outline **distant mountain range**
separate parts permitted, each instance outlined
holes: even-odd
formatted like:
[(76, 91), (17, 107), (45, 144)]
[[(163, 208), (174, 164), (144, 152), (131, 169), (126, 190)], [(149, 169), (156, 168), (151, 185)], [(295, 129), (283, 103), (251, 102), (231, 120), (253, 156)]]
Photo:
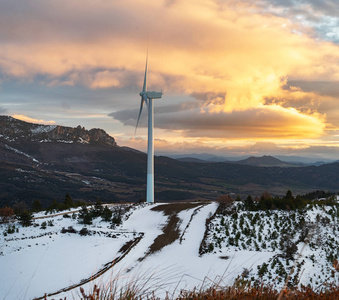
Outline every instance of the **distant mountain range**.
[(238, 161), (235, 163), (246, 165), (256, 166), (267, 167), (296, 167), (301, 165), (299, 164), (287, 163), (280, 160), (274, 157), (264, 155), (266, 156), (258, 157), (253, 157), (253, 156), (243, 160)]
[[(245, 159), (241, 160), (232, 161), (231, 163), (245, 165), (253, 166), (268, 167), (297, 167), (304, 166), (304, 164), (298, 163), (290, 163), (284, 162), (274, 157), (265, 155), (261, 157), (254, 157), (252, 156)], [(210, 161), (198, 159), (199, 158), (187, 157), (181, 157), (183, 158), (178, 158), (179, 161), (184, 162), (206, 163), (209, 163)]]
[[(46, 207), (54, 200), (63, 201), (66, 193), (70, 193), (74, 200), (94, 201), (98, 198), (106, 202), (121, 201), (135, 202), (145, 198), (146, 178), (146, 154), (131, 148), (119, 147), (114, 139), (101, 129), (87, 130), (80, 126), (75, 128), (27, 123), (7, 116), (0, 116), (0, 205), (24, 202), (30, 205), (36, 200), (40, 200)], [(236, 162), (204, 162), (196, 160), (182, 161), (158, 155), (155, 159), (155, 197), (157, 201), (173, 201), (206, 199), (213, 200), (222, 194), (233, 193), (244, 197), (250, 194), (260, 196), (264, 190), (276, 195), (284, 195), (289, 188), (295, 194), (301, 194), (316, 190), (339, 191), (339, 162), (317, 166), (305, 166), (301, 167), (283, 162), (273, 157), (250, 158)]]
[[(229, 156), (218, 156), (210, 154), (204, 153), (180, 154), (172, 154), (168, 153), (163, 155), (182, 161), (187, 162), (198, 162), (202, 163), (211, 162), (224, 162), (239, 163), (244, 164), (242, 161), (245, 161), (245, 164), (250, 164), (253, 163), (255, 166), (257, 162), (255, 162), (256, 158), (259, 162), (263, 158), (267, 157), (272, 157), (279, 160), (280, 162), (276, 161), (277, 164), (285, 163), (291, 166), (300, 166), (313, 165), (317, 166), (328, 163), (334, 163), (335, 161), (327, 159), (320, 160), (316, 158), (309, 157), (295, 156), (286, 156), (280, 155), (274, 156), (265, 155), (262, 157), (256, 157), (252, 156), (250, 160), (246, 162), (249, 158), (248, 156), (231, 157)], [(263, 166), (267, 166), (265, 163)], [(272, 164), (275, 165), (275, 163)]]

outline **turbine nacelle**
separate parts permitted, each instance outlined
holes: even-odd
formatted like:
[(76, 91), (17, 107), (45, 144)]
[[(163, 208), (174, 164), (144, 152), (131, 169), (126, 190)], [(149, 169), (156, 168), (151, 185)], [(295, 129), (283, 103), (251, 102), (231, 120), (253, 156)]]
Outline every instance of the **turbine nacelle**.
[(160, 99), (162, 96), (162, 92), (150, 91), (141, 91), (139, 95), (141, 96), (143, 100), (152, 99)]

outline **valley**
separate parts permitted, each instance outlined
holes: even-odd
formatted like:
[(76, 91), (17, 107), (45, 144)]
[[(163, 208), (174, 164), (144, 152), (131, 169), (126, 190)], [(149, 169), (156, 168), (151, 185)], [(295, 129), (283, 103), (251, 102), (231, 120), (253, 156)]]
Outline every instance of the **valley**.
[[(80, 126), (74, 128), (33, 124), (0, 115), (0, 204), (7, 205), (23, 204), (30, 208), (34, 201), (39, 200), (46, 209), (54, 199), (61, 202), (66, 193), (70, 193), (73, 199), (90, 203), (100, 199), (105, 202), (137, 202), (146, 198), (146, 154), (126, 147), (119, 147), (113, 138), (109, 136), (101, 129), (87, 130)], [(287, 190), (292, 190), (294, 194), (304, 194), (316, 190), (337, 192), (339, 184), (339, 163), (335, 162), (318, 166), (292, 166), (270, 157), (257, 158), (249, 160), (250, 164), (243, 162), (185, 162), (161, 156), (155, 156), (155, 196), (157, 201), (215, 200), (219, 195), (230, 194), (244, 198), (250, 195), (259, 196), (266, 191), (273, 195), (283, 196)]]

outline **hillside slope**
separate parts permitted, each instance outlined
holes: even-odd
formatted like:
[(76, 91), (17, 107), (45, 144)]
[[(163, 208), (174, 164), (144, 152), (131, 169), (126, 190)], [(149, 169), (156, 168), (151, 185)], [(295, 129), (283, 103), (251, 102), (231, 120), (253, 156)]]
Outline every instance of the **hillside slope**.
[[(232, 285), (238, 276), (254, 283), (263, 282), (281, 288), (291, 269), (295, 265), (290, 282), (291, 286), (310, 285), (315, 289), (338, 281), (339, 274), (333, 273), (332, 260), (338, 256), (338, 242), (336, 238), (338, 219), (338, 204), (326, 205), (308, 206), (305, 211), (283, 211), (277, 210), (250, 212), (242, 210), (241, 203), (218, 207), (217, 203), (206, 203), (196, 202), (147, 205), (132, 205), (112, 206), (111, 209), (116, 212), (125, 211), (122, 224), (117, 227), (111, 228), (112, 223), (95, 218), (92, 225), (87, 225), (88, 233), (82, 236), (78, 233), (85, 226), (79, 223), (79, 212), (73, 213), (71, 218), (39, 215), (44, 218), (34, 220), (37, 226), (23, 227), (17, 223), (12, 223), (19, 232), (0, 234), (0, 298), (13, 299), (30, 299), (48, 294), (48, 299), (73, 299), (79, 292), (80, 285), (87, 291), (92, 291), (94, 284), (107, 287), (113, 279), (113, 287), (118, 289), (136, 284), (144, 295), (153, 292), (160, 297), (177, 295), (181, 289), (206, 288), (211, 285), (219, 284), (223, 286)], [(71, 227), (73, 232), (61, 233), (62, 229)], [(93, 281), (85, 283), (99, 273), (102, 274)], [(3, 233), (8, 226), (1, 224), (0, 229)], [(206, 251), (201, 251), (201, 245), (207, 245)]]
[[(98, 198), (106, 202), (120, 201), (125, 202), (136, 202), (145, 198), (146, 180), (146, 154), (126, 147), (119, 147), (113, 138), (100, 129), (87, 130), (79, 126), (75, 128), (56, 126), (33, 124), (0, 115), (0, 206), (17, 204), (24, 201), (29, 207), (37, 199), (47, 208), (55, 198), (61, 202), (68, 192), (74, 200), (94, 201)], [(213, 200), (222, 194), (234, 193), (245, 197), (249, 194), (260, 196), (266, 190), (275, 195), (283, 195), (288, 190), (292, 190), (294, 194), (303, 194), (316, 190), (339, 191), (339, 163), (328, 164), (317, 167), (265, 167), (227, 163), (210, 163), (182, 162), (166, 157), (155, 157), (155, 196), (158, 201), (175, 201), (204, 199)]]
[(289, 163), (284, 162), (274, 157), (265, 155), (261, 157), (254, 157), (252, 156), (246, 159), (237, 161), (235, 163), (239, 164), (256, 166), (265, 167), (296, 167), (300, 165)]

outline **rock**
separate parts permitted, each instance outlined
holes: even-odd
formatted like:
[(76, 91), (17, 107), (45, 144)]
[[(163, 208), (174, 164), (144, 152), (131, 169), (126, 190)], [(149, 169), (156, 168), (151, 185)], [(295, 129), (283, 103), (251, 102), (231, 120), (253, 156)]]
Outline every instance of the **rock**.
[(107, 134), (104, 130), (97, 128), (87, 130), (79, 125), (75, 128), (55, 125), (44, 125), (29, 123), (7, 116), (0, 116), (0, 136), (7, 140), (14, 141), (20, 138), (27, 141), (40, 142), (53, 142), (76, 143), (89, 143), (104, 144), (112, 146), (117, 146), (115, 139)]

